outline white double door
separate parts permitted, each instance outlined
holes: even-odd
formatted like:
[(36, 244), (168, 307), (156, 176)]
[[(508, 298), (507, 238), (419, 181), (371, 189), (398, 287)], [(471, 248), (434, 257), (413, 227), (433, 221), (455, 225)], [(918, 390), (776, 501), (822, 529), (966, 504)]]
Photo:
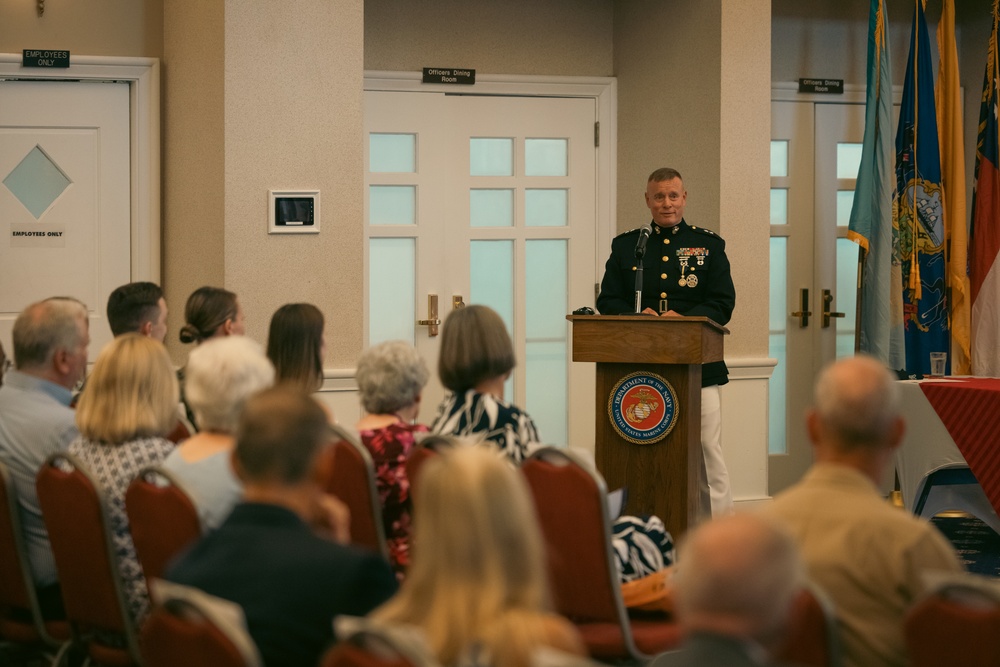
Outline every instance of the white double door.
[[(487, 304), (502, 316), (512, 337), (518, 364), (507, 386), (506, 399), (526, 409), (536, 421), (543, 442), (593, 447), (594, 365), (571, 363), (570, 327), (564, 316), (575, 308), (594, 305), (597, 276), (597, 150), (594, 139), (597, 108), (594, 98), (513, 97), (409, 92), (366, 91), (365, 95), (367, 288), (368, 296), (367, 337), (369, 344), (396, 338), (413, 342), (435, 374), (439, 338), (432, 321), (445, 319), (452, 308), (465, 304)], [(429, 423), (444, 393), (435, 376), (424, 393), (421, 421)]]
[[(798, 480), (813, 461), (805, 424), (805, 414), (811, 406), (815, 379), (821, 369), (834, 359), (855, 355), (858, 246), (846, 238), (864, 134), (864, 97), (855, 93), (856, 103), (772, 100), (770, 355), (779, 361), (771, 380), (769, 434), (769, 492), (775, 494)], [(892, 116), (898, 116), (898, 105)]]
[(71, 296), (86, 303), (90, 314), (91, 360), (111, 337), (104, 315), (107, 297), (114, 288), (131, 280), (130, 116), (129, 84), (116, 83), (0, 81), (0, 337), (10, 355), (12, 322), (27, 304), (52, 296)]

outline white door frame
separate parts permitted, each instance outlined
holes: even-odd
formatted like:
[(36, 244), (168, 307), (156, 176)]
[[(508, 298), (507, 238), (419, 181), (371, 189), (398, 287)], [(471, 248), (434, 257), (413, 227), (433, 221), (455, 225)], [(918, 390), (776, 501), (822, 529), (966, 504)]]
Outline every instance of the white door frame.
[(64, 69), (22, 68), (20, 54), (0, 54), (0, 79), (11, 80), (27, 79), (36, 80), (112, 81), (128, 83), (130, 92), (131, 274), (131, 280), (160, 282), (161, 266), (160, 95), (159, 60), (151, 58), (133, 58), (94, 56), (71, 56), (70, 67)]
[(610, 253), (611, 241), (615, 235), (617, 191), (617, 80), (611, 77), (536, 76), (530, 75), (477, 75), (475, 85), (423, 84), (420, 72), (364, 71), (364, 91), (426, 92), (472, 95), (491, 95), (592, 98), (596, 100), (599, 127), (598, 142), (601, 149), (598, 153), (597, 176), (598, 187), (595, 193), (596, 229), (595, 275), (602, 276), (606, 258)]

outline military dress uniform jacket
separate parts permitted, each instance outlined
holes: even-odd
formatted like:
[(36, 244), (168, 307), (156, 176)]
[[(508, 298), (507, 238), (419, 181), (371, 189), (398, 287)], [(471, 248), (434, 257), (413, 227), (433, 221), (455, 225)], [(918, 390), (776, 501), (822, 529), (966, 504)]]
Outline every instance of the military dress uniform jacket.
[[(661, 300), (665, 300), (667, 308), (685, 316), (705, 316), (723, 326), (729, 322), (735, 303), (735, 290), (723, 239), (710, 230), (691, 226), (683, 220), (672, 228), (662, 228), (652, 222), (653, 232), (648, 239), (643, 265), (642, 309), (661, 310)], [(634, 313), (636, 266), (635, 249), (640, 229), (635, 229), (619, 235), (614, 239), (596, 305), (600, 313), (608, 315)], [(728, 380), (728, 370), (723, 361), (707, 363), (702, 367), (702, 386), (725, 384)]]

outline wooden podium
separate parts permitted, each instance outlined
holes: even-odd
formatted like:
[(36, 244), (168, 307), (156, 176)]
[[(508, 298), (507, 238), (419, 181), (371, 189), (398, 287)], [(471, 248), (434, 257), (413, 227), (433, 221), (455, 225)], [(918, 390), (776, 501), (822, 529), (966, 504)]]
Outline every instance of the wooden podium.
[[(571, 315), (566, 318), (573, 323), (572, 346), (573, 362), (597, 362), (596, 405), (596, 464), (610, 490), (625, 486), (629, 489), (625, 511), (634, 514), (656, 514), (676, 539), (703, 516), (710, 516), (700, 433), (702, 364), (723, 360), (723, 337), (729, 330), (706, 317), (680, 317)], [(621, 392), (623, 380), (637, 373), (661, 376), (675, 393), (673, 429), (662, 439), (650, 444), (639, 444), (621, 433), (611, 419), (617, 408), (614, 401), (616, 388)]]

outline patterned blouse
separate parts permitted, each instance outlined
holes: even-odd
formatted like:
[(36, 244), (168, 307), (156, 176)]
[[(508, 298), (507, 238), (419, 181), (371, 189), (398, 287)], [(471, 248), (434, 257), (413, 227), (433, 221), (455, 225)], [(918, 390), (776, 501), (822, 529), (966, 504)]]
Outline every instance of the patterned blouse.
[(427, 426), (397, 422), (380, 429), (359, 431), (360, 439), (371, 455), (375, 466), (377, 488), (382, 508), (384, 530), (389, 551), (391, 566), (400, 580), (409, 564), (409, 539), (411, 527), (411, 502), (409, 494), (410, 485), (406, 475), (405, 463), (415, 444), (414, 434), (427, 432)]
[(536, 427), (530, 416), (517, 407), (506, 403), (490, 394), (481, 394), (471, 389), (462, 394), (449, 393), (441, 404), (431, 429), (434, 434), (447, 434), (463, 436), (478, 435), (497, 444), (510, 459), (519, 464), (530, 454), (529, 446), (539, 444), (539, 439)]
[(105, 496), (109, 513), (109, 523), (126, 602), (137, 624), (141, 624), (149, 609), (148, 591), (143, 571), (138, 561), (130, 531), (124, 504), (124, 495), (128, 486), (143, 468), (153, 465), (159, 465), (174, 448), (174, 443), (160, 437), (149, 437), (128, 441), (119, 445), (112, 445), (91, 441), (81, 436), (72, 442), (68, 449), (69, 453), (77, 457), (95, 479)]

